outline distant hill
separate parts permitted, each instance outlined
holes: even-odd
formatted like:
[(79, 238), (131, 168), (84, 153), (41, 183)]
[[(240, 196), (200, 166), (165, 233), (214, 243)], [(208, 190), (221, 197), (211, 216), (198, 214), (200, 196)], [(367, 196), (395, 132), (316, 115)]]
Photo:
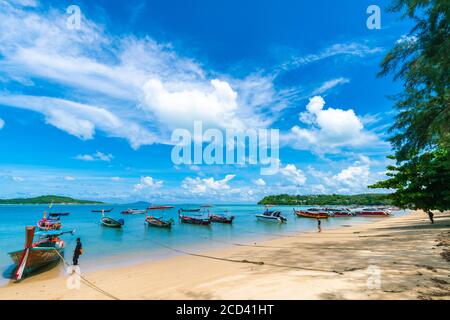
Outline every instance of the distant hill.
[(279, 195), (273, 195), (264, 197), (258, 204), (269, 205), (267, 204), (280, 205), (390, 205), (391, 203), (389, 198), (389, 194), (369, 194), (347, 195), (339, 195), (335, 194), (329, 195), (293, 195), (281, 194)]
[(47, 195), (31, 198), (26, 198), (4, 199), (0, 199), (0, 204), (49, 204), (53, 202), (55, 204), (102, 204), (102, 202), (95, 201), (83, 200), (74, 199), (70, 197), (57, 196), (53, 195)]

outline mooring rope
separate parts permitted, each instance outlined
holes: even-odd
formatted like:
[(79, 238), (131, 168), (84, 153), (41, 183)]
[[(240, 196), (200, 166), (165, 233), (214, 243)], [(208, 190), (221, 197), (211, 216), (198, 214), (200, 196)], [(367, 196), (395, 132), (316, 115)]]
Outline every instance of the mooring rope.
[(258, 265), (262, 265), (275, 267), (295, 269), (312, 271), (338, 274), (342, 275), (344, 273), (336, 270), (328, 270), (324, 269), (312, 268), (284, 265), (280, 264), (268, 263), (261, 261), (253, 261), (244, 259), (242, 260), (218, 257), (201, 254), (194, 253), (179, 249), (170, 246), (153, 240), (152, 242), (158, 245), (173, 251), (187, 255), (215, 260), (231, 262), (236, 263), (251, 264)]
[[(91, 288), (113, 299), (114, 300), (121, 300), (112, 294), (100, 288), (93, 283), (91, 282), (79, 273), (73, 269), (71, 270), (78, 275), (85, 283), (87, 285)], [(53, 248), (58, 255), (66, 266), (71, 267), (72, 265), (68, 263), (65, 259), (59, 252), (59, 251), (54, 248)]]

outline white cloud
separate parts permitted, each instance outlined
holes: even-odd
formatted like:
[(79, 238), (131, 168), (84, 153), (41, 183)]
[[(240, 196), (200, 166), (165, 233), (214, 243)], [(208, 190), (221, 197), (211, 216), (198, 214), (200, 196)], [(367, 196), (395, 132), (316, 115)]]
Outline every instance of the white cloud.
[[(158, 142), (166, 144), (172, 128), (192, 126), (192, 120), (200, 120), (217, 127), (243, 128), (244, 123), (248, 126), (264, 126), (271, 122), (268, 108), (263, 108), (277, 98), (270, 79), (255, 74), (242, 80), (216, 74), (212, 77), (197, 61), (178, 55), (171, 44), (160, 44), (148, 37), (140, 39), (132, 36), (111, 36), (100, 26), (83, 16), (81, 31), (73, 32), (66, 27), (66, 15), (56, 10), (39, 10), (25, 9), (0, 2), (0, 53), (2, 57), (0, 71), (6, 79), (17, 78), (43, 80), (60, 85), (67, 92), (64, 99), (55, 98), (4, 94), (0, 103), (10, 106), (32, 110), (44, 114), (47, 123), (83, 140), (93, 139), (97, 130), (102, 131), (109, 136), (127, 139), (133, 148)], [(256, 92), (262, 92), (263, 88), (271, 88), (254, 99), (248, 99)], [(261, 83), (266, 85), (258, 90), (254, 89)]]
[(163, 186), (164, 182), (161, 180), (157, 180), (149, 176), (145, 176), (147, 177), (141, 177), (140, 182), (134, 186), (134, 190), (137, 191), (142, 191), (148, 189), (155, 189), (160, 188)]
[(340, 151), (340, 147), (360, 147), (369, 145), (374, 146), (382, 143), (377, 136), (372, 133), (365, 130), (362, 122), (352, 109), (345, 110), (332, 108), (324, 109), (325, 101), (321, 96), (316, 96), (311, 99), (306, 107), (307, 111), (300, 113), (299, 118), (302, 123), (308, 126), (307, 128), (296, 126), (292, 127), (290, 134), (283, 136), (284, 141), (292, 145), (294, 148), (304, 150), (311, 150), (318, 153), (324, 153), (328, 152), (333, 153)]
[(13, 95), (7, 96), (0, 96), (0, 104), (7, 105), (39, 112), (45, 115), (46, 122), (79, 138), (85, 140), (93, 139), (96, 127), (111, 137), (118, 137), (127, 139), (133, 148), (138, 148), (142, 145), (154, 143), (156, 137), (142, 126), (126, 119), (121, 118), (104, 108), (99, 107), (56, 98), (33, 96)]
[(12, 180), (15, 182), (21, 182), (25, 181), (25, 179), (21, 177), (17, 176), (12, 176)]
[(361, 57), (382, 52), (384, 50), (379, 47), (374, 47), (372, 48), (365, 44), (361, 43), (353, 42), (348, 43), (338, 43), (331, 46), (325, 49), (318, 53), (305, 55), (306, 56), (295, 56), (289, 61), (280, 66), (281, 68), (286, 70), (295, 68), (335, 56), (342, 55)]
[(214, 193), (226, 191), (232, 189), (228, 183), (228, 182), (232, 180), (235, 176), (234, 174), (230, 174), (225, 176), (225, 178), (220, 180), (216, 180), (212, 177), (208, 178), (198, 178), (200, 177), (193, 178), (189, 177), (185, 178), (182, 182), (182, 187), (190, 192), (195, 194), (210, 193)]
[(122, 178), (118, 177), (111, 177), (111, 180), (115, 182), (118, 182), (122, 180)]
[(289, 181), (297, 185), (302, 185), (306, 182), (307, 178), (306, 177), (301, 169), (297, 169), (295, 165), (291, 164), (288, 164), (284, 167), (280, 167), (279, 172), (282, 175)]
[(76, 179), (74, 177), (70, 176), (65, 176), (64, 179), (66, 181), (75, 181)]
[(258, 186), (265, 186), (266, 184), (266, 182), (261, 178), (259, 178), (255, 180), (254, 179), (254, 183)]
[(323, 94), (324, 93), (339, 85), (349, 83), (350, 81), (349, 79), (341, 77), (342, 78), (333, 79), (325, 82), (318, 88), (313, 91), (312, 94), (313, 95)]
[(83, 161), (102, 161), (109, 162), (114, 158), (112, 154), (107, 154), (97, 151), (96, 153), (92, 154), (81, 154), (76, 156), (75, 159)]
[(4, 120), (3, 121), (0, 117), (0, 130), (3, 128), (5, 123)]

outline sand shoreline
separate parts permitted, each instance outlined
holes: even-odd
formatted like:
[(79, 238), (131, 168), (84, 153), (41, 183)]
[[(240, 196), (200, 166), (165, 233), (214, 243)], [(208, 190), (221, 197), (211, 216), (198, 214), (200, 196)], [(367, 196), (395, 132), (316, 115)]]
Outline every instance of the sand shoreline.
[[(272, 240), (259, 242), (254, 244), (236, 243), (229, 248), (180, 256), (123, 267), (117, 267), (83, 274), (91, 283), (119, 299), (450, 299), (450, 265), (449, 260), (450, 214), (436, 214), (436, 224), (431, 225), (424, 213), (414, 212), (408, 215), (390, 218), (376, 218), (374, 222), (325, 230), (320, 233), (309, 232), (285, 235)], [(97, 291), (82, 282), (80, 290), (69, 290), (66, 285), (67, 277), (55, 270), (37, 275), (20, 283), (12, 283), (0, 289), (0, 299), (112, 299), (107, 294)]]

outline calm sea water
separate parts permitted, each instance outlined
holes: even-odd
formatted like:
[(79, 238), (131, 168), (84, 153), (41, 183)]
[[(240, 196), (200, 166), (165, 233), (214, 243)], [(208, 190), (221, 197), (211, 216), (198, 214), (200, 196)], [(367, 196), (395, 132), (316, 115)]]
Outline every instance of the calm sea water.
[[(209, 227), (184, 224), (180, 224), (177, 217), (177, 212), (180, 207), (197, 207), (193, 205), (176, 205), (174, 209), (164, 211), (164, 216), (168, 218), (173, 217), (176, 223), (171, 230), (149, 227), (144, 223), (145, 215), (122, 215), (121, 212), (130, 206), (124, 205), (91, 206), (83, 205), (69, 205), (59, 206), (55, 205), (50, 211), (55, 212), (70, 212), (70, 216), (62, 217), (63, 230), (76, 230), (74, 236), (64, 234), (63, 238), (66, 242), (66, 258), (70, 261), (77, 237), (81, 238), (83, 245), (84, 253), (80, 259), (84, 272), (113, 265), (124, 265), (154, 259), (159, 259), (180, 254), (160, 245), (166, 245), (179, 249), (194, 251), (210, 250), (236, 243), (250, 243), (302, 231), (312, 231), (317, 229), (317, 222), (313, 219), (296, 218), (293, 214), (292, 207), (274, 207), (273, 209), (280, 210), (288, 219), (287, 223), (282, 224), (257, 220), (255, 214), (264, 212), (264, 207), (255, 205), (222, 205), (214, 206), (211, 210), (218, 213), (227, 210), (236, 217), (233, 225), (219, 224), (213, 224)], [(0, 205), (0, 269), (1, 273), (0, 284), (6, 284), (13, 268), (8, 252), (23, 248), (24, 244), (25, 226), (34, 225), (41, 218), (44, 211), (48, 211), (48, 206), (42, 205)], [(115, 209), (107, 215), (117, 218), (123, 218), (126, 222), (122, 229), (107, 228), (100, 225), (100, 213), (92, 213), (91, 209), (100, 209), (102, 207)], [(321, 221), (324, 229), (381, 219), (377, 218), (351, 217), (353, 218), (333, 218)], [(397, 212), (397, 216), (405, 212)]]

